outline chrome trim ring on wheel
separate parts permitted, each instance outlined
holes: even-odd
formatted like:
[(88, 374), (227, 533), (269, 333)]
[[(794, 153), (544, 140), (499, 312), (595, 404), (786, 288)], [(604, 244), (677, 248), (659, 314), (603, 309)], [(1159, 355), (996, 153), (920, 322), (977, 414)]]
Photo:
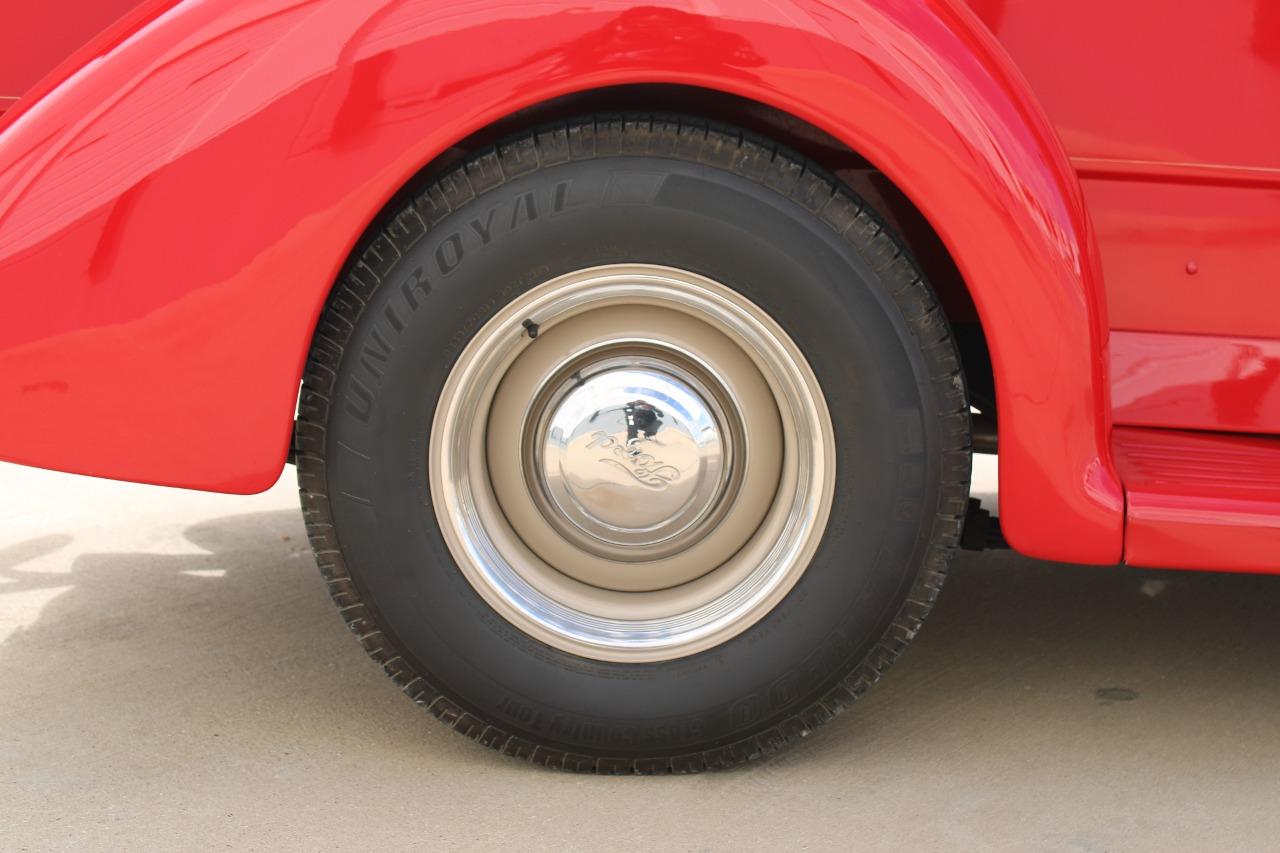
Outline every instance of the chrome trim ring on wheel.
[(826, 404), (812, 371), (791, 339), (762, 309), (723, 285), (689, 272), (653, 265), (618, 265), (581, 270), (539, 285), (500, 309), (466, 346), (448, 377), (435, 414), (429, 449), (430, 484), (436, 519), (462, 573), (486, 602), (523, 632), (565, 652), (608, 661), (641, 662), (679, 658), (714, 647), (756, 623), (793, 588), (813, 556), (827, 522), (834, 485), (834, 437)]

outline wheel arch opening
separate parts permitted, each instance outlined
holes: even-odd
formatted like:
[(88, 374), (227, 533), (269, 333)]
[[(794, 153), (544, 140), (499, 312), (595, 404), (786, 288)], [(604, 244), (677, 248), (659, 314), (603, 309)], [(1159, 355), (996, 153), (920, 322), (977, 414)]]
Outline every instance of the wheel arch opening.
[(678, 84), (634, 84), (586, 90), (558, 97), (509, 114), (458, 141), (427, 164), (392, 197), (354, 243), (357, 248), (343, 269), (357, 260), (359, 250), (428, 183), (475, 152), (529, 128), (590, 113), (627, 112), (680, 113), (729, 124), (760, 135), (800, 153), (829, 172), (868, 202), (899, 236), (920, 267), (939, 300), (953, 332), (961, 358), (972, 406), (974, 452), (997, 452), (995, 377), (986, 335), (968, 285), (938, 233), (915, 204), (883, 172), (837, 138), (797, 116), (758, 101), (718, 90)]

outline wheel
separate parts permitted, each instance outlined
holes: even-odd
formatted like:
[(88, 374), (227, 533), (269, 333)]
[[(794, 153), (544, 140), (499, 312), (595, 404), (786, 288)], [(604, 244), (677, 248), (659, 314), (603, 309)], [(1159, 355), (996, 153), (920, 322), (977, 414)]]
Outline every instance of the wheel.
[(806, 734), (874, 683), (920, 625), (935, 598), (963, 523), (970, 465), (968, 409), (958, 357), (945, 319), (916, 266), (876, 216), (844, 187), (801, 158), (740, 132), (685, 118), (631, 115), (577, 120), (525, 134), (477, 155), (431, 182), (369, 239), (341, 277), (319, 324), (305, 373), (295, 442), (303, 507), (318, 562), (341, 613), (364, 646), (411, 698), (457, 730), (493, 749), (549, 766), (609, 773), (693, 771), (743, 762)]

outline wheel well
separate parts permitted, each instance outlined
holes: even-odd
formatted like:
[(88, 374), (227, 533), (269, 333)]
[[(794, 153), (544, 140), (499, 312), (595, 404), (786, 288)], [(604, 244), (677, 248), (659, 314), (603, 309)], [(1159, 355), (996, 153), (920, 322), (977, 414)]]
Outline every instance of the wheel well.
[[(984, 332), (968, 288), (946, 247), (922, 213), (887, 177), (844, 143), (804, 120), (770, 106), (724, 92), (674, 84), (645, 84), (602, 88), (563, 96), (516, 112), (463, 139), (432, 162), (406, 188), (406, 194), (480, 148), (535, 125), (589, 113), (628, 111), (648, 111), (684, 113), (730, 124), (765, 136), (802, 154), (836, 176), (870, 204), (893, 227), (919, 265), (937, 295), (956, 338), (972, 403), (976, 411), (973, 422), (975, 452), (995, 452), (996, 400), (993, 368)], [(399, 210), (399, 196), (386, 209)], [(380, 220), (371, 225), (370, 233), (384, 224)]]

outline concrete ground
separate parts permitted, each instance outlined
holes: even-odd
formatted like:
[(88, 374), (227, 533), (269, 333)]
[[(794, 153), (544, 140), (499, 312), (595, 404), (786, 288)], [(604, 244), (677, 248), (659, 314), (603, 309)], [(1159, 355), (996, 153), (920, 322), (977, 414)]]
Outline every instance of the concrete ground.
[[(918, 640), (875, 692), (795, 749), (735, 771), (671, 778), (592, 778), (539, 769), (487, 752), (446, 730), (403, 697), (347, 634), (324, 591), (304, 537), (290, 468), (275, 489), (254, 498), (239, 498), (124, 485), (0, 465), (0, 850), (350, 849), (703, 850), (1116, 850), (1275, 849), (1280, 843), (1280, 578), (1055, 566), (1006, 553), (961, 554), (939, 605)], [(994, 489), (990, 468), (983, 468), (978, 489)]]

